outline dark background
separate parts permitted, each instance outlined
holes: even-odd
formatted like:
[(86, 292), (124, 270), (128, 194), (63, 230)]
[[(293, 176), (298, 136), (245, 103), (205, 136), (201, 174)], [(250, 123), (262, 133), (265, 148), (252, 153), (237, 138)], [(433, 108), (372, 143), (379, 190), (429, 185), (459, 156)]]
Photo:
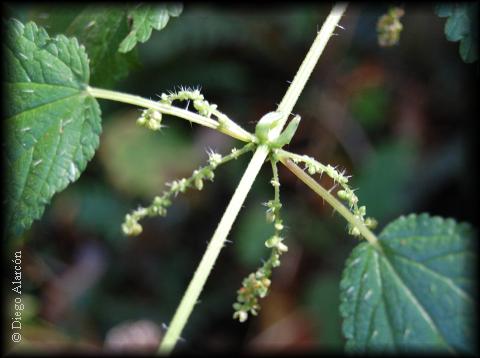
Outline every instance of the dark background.
[[(214, 183), (207, 183), (202, 191), (190, 191), (176, 199), (166, 218), (145, 219), (143, 234), (136, 238), (123, 237), (120, 227), (125, 214), (162, 192), (164, 182), (184, 177), (206, 161), (208, 148), (226, 154), (239, 142), (206, 128), (191, 125), (183, 120), (164, 116), (165, 131), (154, 133), (134, 125), (140, 111), (130, 106), (101, 100), (103, 130), (98, 151), (79, 180), (54, 197), (43, 217), (23, 236), (22, 253), (24, 299), (23, 334), (25, 338), (18, 350), (45, 352), (59, 349), (96, 351), (112, 349), (117, 342), (147, 352), (156, 344), (155, 338), (142, 345), (140, 337), (161, 335), (171, 318), (217, 224), (249, 160), (250, 154), (218, 169)], [(459, 56), (458, 43), (447, 42), (443, 30), (445, 19), (436, 16), (432, 4), (406, 5), (400, 44), (384, 49), (377, 44), (376, 21), (388, 9), (388, 5), (349, 5), (337, 34), (329, 43), (293, 112), (302, 115), (300, 127), (288, 150), (310, 155), (321, 161), (347, 169), (361, 202), (380, 223), (376, 232), (402, 214), (427, 212), (478, 225), (476, 123), (478, 64), (465, 64)], [(266, 221), (263, 203), (273, 198), (270, 165), (265, 165), (250, 193), (228, 239), (234, 241), (223, 249), (183, 334), (178, 350), (191, 352), (236, 350), (247, 353), (330, 350), (335, 351), (343, 349), (339, 312), (339, 283), (344, 262), (358, 240), (346, 234), (346, 222), (287, 170), (280, 166), (281, 192), (289, 252), (282, 257), (282, 265), (274, 272), (271, 292), (261, 303), (260, 315), (241, 324), (232, 319), (232, 307), (243, 278), (256, 269), (268, 252), (263, 243), (273, 231)], [(113, 89), (150, 98), (181, 86), (201, 86), (203, 95), (247, 130), (254, 131), (256, 121), (278, 104), (330, 9), (330, 5), (298, 4), (238, 5), (230, 7), (186, 3), (181, 17), (171, 19), (164, 31), (154, 31), (149, 42), (139, 45), (140, 65)], [(8, 5), (9, 14), (26, 22), (38, 12), (35, 4), (21, 6)], [(143, 332), (135, 331), (135, 322), (143, 320)], [(12, 318), (6, 305), (6, 327)], [(324, 177), (320, 182), (328, 188), (332, 183)], [(5, 280), (9, 282), (11, 270), (7, 269)]]

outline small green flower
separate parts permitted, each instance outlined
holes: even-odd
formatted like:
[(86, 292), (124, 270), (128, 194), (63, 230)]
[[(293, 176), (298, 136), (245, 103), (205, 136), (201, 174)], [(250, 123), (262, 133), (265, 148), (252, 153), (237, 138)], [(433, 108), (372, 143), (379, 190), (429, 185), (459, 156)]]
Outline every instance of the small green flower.
[(209, 157), (208, 161), (212, 169), (214, 169), (220, 164), (221, 164), (223, 158), (222, 157), (220, 154), (214, 152), (210, 152), (212, 153), (209, 153)]
[(135, 236), (139, 235), (142, 231), (142, 227), (138, 222), (133, 215), (127, 214), (126, 219), (124, 224), (122, 224), (122, 230), (125, 235), (131, 236)]
[(197, 179), (196, 177), (194, 183), (197, 190), (202, 190), (203, 186), (203, 182), (202, 178), (198, 177)]
[(141, 116), (137, 119), (137, 124), (145, 127), (152, 130), (159, 130), (164, 127), (161, 124), (162, 119), (162, 115), (159, 111), (152, 109), (147, 109), (143, 111)]

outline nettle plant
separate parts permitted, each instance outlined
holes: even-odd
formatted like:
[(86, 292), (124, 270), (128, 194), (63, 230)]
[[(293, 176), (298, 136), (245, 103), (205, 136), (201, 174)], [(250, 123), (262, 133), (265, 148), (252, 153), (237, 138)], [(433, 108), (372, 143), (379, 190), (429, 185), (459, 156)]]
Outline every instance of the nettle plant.
[[(423, 213), (403, 216), (388, 224), (377, 235), (372, 231), (377, 225), (376, 219), (370, 217), (349, 183), (349, 176), (335, 165), (322, 163), (309, 156), (285, 150), (301, 122), (299, 115), (292, 115), (292, 111), (310, 75), (346, 9), (346, 4), (335, 5), (321, 28), (278, 107), (258, 120), (254, 133), (248, 132), (204, 98), (199, 89), (185, 88), (161, 94), (159, 100), (152, 100), (133, 95), (95, 87), (90, 84), (90, 74), (98, 70), (102, 61), (117, 69), (122, 66), (120, 54), (128, 54), (138, 42), (147, 41), (153, 29), (162, 29), (171, 17), (180, 15), (183, 6), (171, 4), (161, 6), (143, 5), (127, 8), (86, 9), (76, 19), (72, 29), (85, 30), (79, 37), (86, 42), (87, 49), (75, 38), (58, 35), (51, 38), (46, 30), (32, 22), (25, 24), (12, 18), (6, 22), (7, 33), (4, 45), (7, 144), (5, 148), (7, 187), (6, 235), (9, 239), (18, 237), (41, 217), (47, 204), (55, 194), (77, 180), (98, 147), (101, 128), (101, 112), (97, 99), (116, 101), (144, 108), (136, 124), (154, 131), (162, 130), (163, 115), (173, 116), (219, 131), (244, 143), (226, 154), (210, 152), (208, 162), (194, 170), (191, 176), (166, 183), (165, 190), (146, 207), (140, 207), (127, 214), (121, 228), (126, 235), (136, 236), (142, 233), (141, 220), (148, 217), (165, 216), (173, 199), (191, 189), (202, 190), (205, 184), (214, 180), (216, 168), (249, 153), (253, 154), (171, 321), (159, 348), (159, 353), (169, 353), (177, 342), (254, 181), (266, 161), (271, 165), (272, 199), (265, 204), (267, 221), (272, 223), (275, 232), (264, 243), (272, 252), (257, 270), (243, 280), (233, 307), (233, 318), (242, 323), (260, 311), (260, 299), (266, 296), (272, 283), (272, 273), (288, 250), (284, 229), (278, 165), (284, 165), (347, 221), (347, 233), (361, 240), (346, 262), (341, 283), (341, 312), (347, 351), (438, 350), (452, 352), (474, 351), (473, 322), (473, 232), (469, 225)], [(379, 27), (384, 43), (394, 43), (399, 31), (398, 18), (404, 13), (392, 11)], [(314, 177), (329, 176), (335, 185), (327, 190)], [(98, 51), (100, 43), (108, 43), (112, 53)], [(187, 101), (192, 111), (177, 106)]]

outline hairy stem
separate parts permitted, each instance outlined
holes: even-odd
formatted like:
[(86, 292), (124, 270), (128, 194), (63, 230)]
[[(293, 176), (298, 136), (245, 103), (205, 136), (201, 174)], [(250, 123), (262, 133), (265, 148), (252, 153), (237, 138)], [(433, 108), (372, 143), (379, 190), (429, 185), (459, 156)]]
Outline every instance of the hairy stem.
[(164, 114), (170, 115), (182, 118), (187, 120), (219, 131), (230, 136), (245, 142), (249, 142), (254, 141), (255, 137), (237, 124), (230, 120), (225, 121), (223, 125), (215, 120), (177, 107), (164, 104), (135, 95), (91, 87), (87, 87), (87, 92), (94, 97), (126, 103), (142, 107), (155, 109)]
[[(231, 227), (261, 166), (269, 154), (269, 148), (263, 145), (258, 147), (227, 208), (193, 277), (176, 312), (169, 328), (159, 348), (159, 353), (168, 354), (174, 347), (188, 318), (191, 313), (200, 293), (225, 241)], [(276, 111), (285, 114), (280, 123), (273, 129), (275, 137), (280, 135), (289, 115), (309, 78), (316, 63), (345, 9), (347, 5), (335, 5), (317, 36), (285, 95)]]
[(170, 353), (174, 347), (198, 298), (209, 275), (232, 226), (244, 202), (249, 191), (269, 152), (268, 147), (264, 146), (259, 146), (255, 152), (231, 199), (221, 220), (189, 285), (176, 311), (169, 328), (159, 348), (159, 353), (166, 354)]
[(353, 225), (358, 228), (361, 234), (369, 243), (378, 248), (380, 248), (377, 237), (359, 220), (333, 195), (329, 191), (324, 188), (309, 175), (305, 172), (291, 160), (280, 156), (280, 161), (296, 176), (321, 197), (325, 200), (349, 222)]
[(280, 193), (279, 186), (280, 184), (278, 172), (277, 163), (276, 161), (271, 160), (271, 164), (273, 176), (272, 181), (277, 184), (272, 184), (274, 187), (274, 201), (279, 203), (280, 201)]
[(321, 28), (295, 76), (292, 82), (278, 107), (277, 111), (283, 113), (284, 115), (279, 124), (275, 129), (277, 131), (276, 135), (279, 135), (300, 95), (328, 41), (332, 35), (341, 17), (346, 10), (347, 4), (339, 3), (334, 6)]

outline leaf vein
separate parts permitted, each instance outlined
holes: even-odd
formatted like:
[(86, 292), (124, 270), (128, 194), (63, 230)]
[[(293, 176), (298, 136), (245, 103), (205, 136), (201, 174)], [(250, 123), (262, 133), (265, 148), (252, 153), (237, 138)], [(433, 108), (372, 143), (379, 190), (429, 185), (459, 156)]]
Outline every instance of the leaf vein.
[(418, 310), (420, 314), (431, 328), (435, 331), (440, 338), (448, 349), (449, 351), (454, 352), (451, 346), (446, 342), (445, 338), (438, 328), (435, 323), (421, 303), (419, 302), (417, 298), (414, 294), (405, 283), (402, 278), (395, 269), (386, 256), (384, 256), (384, 261), (386, 265), (397, 279), (399, 283), (404, 289), (408, 297), (411, 301), (414, 307)]

